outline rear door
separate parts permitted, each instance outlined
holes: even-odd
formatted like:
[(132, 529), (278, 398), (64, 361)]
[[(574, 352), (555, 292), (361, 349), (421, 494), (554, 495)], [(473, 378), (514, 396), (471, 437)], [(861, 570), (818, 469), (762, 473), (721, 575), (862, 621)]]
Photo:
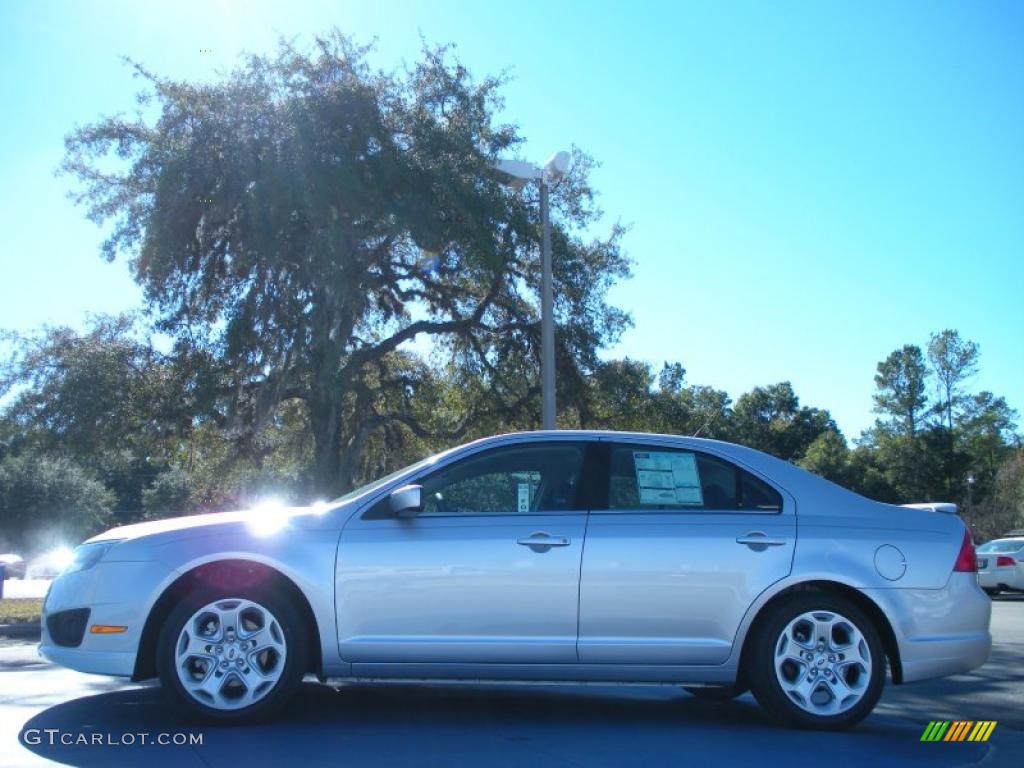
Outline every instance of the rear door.
[(601, 507), (591, 511), (581, 573), (578, 653), (581, 663), (680, 665), (711, 665), (723, 663), (728, 657), (741, 620), (754, 599), (771, 584), (787, 576), (791, 569), (796, 537), (794, 502), (782, 490), (722, 457), (666, 444), (611, 442), (603, 455), (607, 494)]

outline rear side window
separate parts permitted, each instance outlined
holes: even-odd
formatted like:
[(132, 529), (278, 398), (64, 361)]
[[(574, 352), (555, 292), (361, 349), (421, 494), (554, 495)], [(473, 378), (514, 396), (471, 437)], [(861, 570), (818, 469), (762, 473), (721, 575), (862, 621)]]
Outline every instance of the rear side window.
[(739, 509), (767, 511), (779, 511), (782, 507), (782, 499), (779, 493), (765, 483), (744, 470), (738, 470), (740, 481)]
[(783, 499), (776, 490), (752, 475), (726, 461), (699, 452), (625, 445), (612, 445), (610, 454), (608, 508), (612, 510), (675, 509), (690, 509), (730, 511), (743, 510), (766, 512), (781, 511)]

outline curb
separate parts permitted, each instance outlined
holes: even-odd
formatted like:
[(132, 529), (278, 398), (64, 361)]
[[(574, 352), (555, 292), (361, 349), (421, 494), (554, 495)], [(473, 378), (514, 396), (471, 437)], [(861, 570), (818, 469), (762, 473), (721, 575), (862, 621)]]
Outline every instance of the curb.
[(4, 624), (0, 624), (0, 638), (19, 639), (40, 640), (41, 628), (40, 623), (22, 622), (24, 623)]

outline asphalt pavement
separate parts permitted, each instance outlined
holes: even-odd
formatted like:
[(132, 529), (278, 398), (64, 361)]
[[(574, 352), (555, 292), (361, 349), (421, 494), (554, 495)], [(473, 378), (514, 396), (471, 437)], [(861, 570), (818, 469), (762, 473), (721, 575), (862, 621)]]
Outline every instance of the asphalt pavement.
[[(217, 728), (191, 725), (179, 719), (156, 687), (67, 671), (39, 659), (33, 644), (9, 643), (0, 646), (0, 766), (70, 765), (75, 766), (115, 765), (297, 768), (304, 766), (491, 768), (510, 766), (577, 768), (732, 765), (929, 766), (993, 765), (1005, 768), (1024, 764), (1024, 597), (1003, 598), (994, 603), (992, 630), (995, 642), (990, 662), (970, 674), (904, 686), (888, 686), (876, 711), (860, 726), (842, 733), (799, 732), (780, 728), (767, 721), (749, 694), (729, 703), (708, 704), (672, 687), (606, 686), (471, 686), (349, 685), (336, 689), (308, 682), (283, 718), (261, 726)], [(930, 720), (998, 720), (988, 743), (920, 742), (921, 735)]]

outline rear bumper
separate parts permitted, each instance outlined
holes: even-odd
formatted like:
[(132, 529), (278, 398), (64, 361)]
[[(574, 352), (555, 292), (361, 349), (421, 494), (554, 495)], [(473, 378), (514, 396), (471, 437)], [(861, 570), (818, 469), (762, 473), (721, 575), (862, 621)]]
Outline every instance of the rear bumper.
[(969, 672), (982, 665), (987, 661), (991, 648), (991, 635), (986, 631), (978, 634), (915, 639), (901, 646), (901, 656), (904, 682), (911, 682)]
[(953, 573), (945, 587), (937, 590), (902, 589), (898, 588), (864, 590), (867, 594), (881, 606), (893, 628), (899, 650), (904, 683), (963, 673), (979, 667), (987, 661), (991, 648), (990, 622), (991, 601), (979, 586), (974, 573)]
[(978, 572), (978, 581), (980, 586), (984, 588), (996, 588), (1003, 586), (1012, 589), (1019, 589), (1024, 590), (1024, 578), (1019, 573), (1019, 568), (1005, 567), (984, 571)]

